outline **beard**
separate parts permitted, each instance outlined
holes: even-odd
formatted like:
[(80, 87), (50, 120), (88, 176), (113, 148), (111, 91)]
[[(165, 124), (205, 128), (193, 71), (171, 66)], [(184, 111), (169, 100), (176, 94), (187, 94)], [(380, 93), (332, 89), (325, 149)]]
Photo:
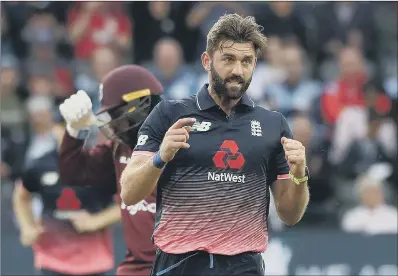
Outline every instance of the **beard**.
[[(211, 86), (214, 90), (217, 96), (223, 101), (236, 100), (240, 99), (247, 90), (252, 80), (252, 75), (246, 82), (241, 76), (233, 75), (224, 79), (217, 73), (211, 62), (211, 71), (210, 69), (211, 77)], [(235, 82), (239, 84), (228, 87), (227, 85), (232, 82)]]

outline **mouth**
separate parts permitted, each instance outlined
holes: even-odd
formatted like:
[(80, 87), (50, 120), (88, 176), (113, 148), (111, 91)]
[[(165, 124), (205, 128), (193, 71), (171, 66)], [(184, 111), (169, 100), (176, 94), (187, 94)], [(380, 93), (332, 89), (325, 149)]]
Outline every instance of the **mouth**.
[(227, 83), (234, 85), (241, 85), (245, 83), (241, 81), (240, 81), (227, 81)]

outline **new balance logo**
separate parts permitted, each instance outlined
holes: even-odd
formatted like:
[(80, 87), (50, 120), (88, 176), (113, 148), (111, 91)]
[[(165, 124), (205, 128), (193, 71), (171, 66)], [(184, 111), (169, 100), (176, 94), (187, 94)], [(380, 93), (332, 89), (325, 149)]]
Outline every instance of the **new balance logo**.
[(222, 168), (241, 169), (245, 163), (245, 159), (242, 154), (238, 151), (240, 149), (239, 148), (236, 142), (232, 140), (225, 140), (220, 147), (220, 150), (214, 155), (213, 160), (214, 163), (217, 168)]
[(252, 136), (262, 136), (262, 130), (260, 122), (256, 120), (252, 120), (251, 123), (251, 132)]
[(202, 122), (195, 122), (192, 127), (191, 130), (191, 132), (195, 132), (196, 131), (201, 132), (205, 132), (209, 130), (211, 125), (211, 123), (209, 122), (204, 121)]

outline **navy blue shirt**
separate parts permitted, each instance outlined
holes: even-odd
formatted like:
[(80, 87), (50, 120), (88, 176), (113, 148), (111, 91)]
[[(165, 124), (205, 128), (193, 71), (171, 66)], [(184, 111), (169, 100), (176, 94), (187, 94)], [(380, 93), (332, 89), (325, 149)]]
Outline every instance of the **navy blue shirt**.
[(34, 249), (36, 267), (64, 273), (68, 275), (83, 275), (107, 271), (114, 266), (112, 242), (110, 232), (105, 229), (87, 233), (78, 233), (72, 225), (70, 221), (71, 216), (84, 210), (90, 213), (97, 213), (110, 206), (113, 202), (113, 197), (116, 191), (116, 185), (77, 187), (69, 187), (60, 181), (58, 170), (58, 152), (55, 148), (30, 161), (22, 176), (22, 183), (25, 189), (32, 193), (40, 195), (43, 203), (43, 209), (41, 220), (44, 230), (35, 244)]
[(197, 119), (191, 130), (189, 140), (190, 148), (179, 150), (172, 161), (167, 164), (157, 185), (157, 208), (156, 225), (154, 233), (154, 243), (163, 251), (176, 254), (199, 250), (203, 250), (214, 254), (233, 255), (248, 251), (265, 252), (268, 237), (267, 230), (267, 219), (270, 199), (269, 187), (276, 179), (288, 178), (289, 169), (281, 142), (281, 137), (291, 138), (292, 134), (285, 118), (279, 112), (273, 112), (257, 106), (247, 95), (243, 96), (239, 103), (235, 106), (231, 116), (227, 116), (212, 99), (206, 85), (194, 96), (180, 101), (162, 101), (151, 113), (139, 131), (139, 140), (134, 152), (157, 152), (166, 132), (178, 119), (188, 117)]

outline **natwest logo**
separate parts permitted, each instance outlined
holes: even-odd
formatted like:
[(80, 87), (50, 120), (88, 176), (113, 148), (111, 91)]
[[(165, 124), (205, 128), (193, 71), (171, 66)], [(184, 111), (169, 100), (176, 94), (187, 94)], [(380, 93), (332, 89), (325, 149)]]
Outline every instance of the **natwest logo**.
[(243, 155), (239, 152), (239, 148), (236, 142), (232, 140), (225, 140), (220, 147), (220, 150), (214, 155), (213, 160), (214, 163), (217, 168), (223, 168), (240, 169), (244, 166), (245, 162)]

